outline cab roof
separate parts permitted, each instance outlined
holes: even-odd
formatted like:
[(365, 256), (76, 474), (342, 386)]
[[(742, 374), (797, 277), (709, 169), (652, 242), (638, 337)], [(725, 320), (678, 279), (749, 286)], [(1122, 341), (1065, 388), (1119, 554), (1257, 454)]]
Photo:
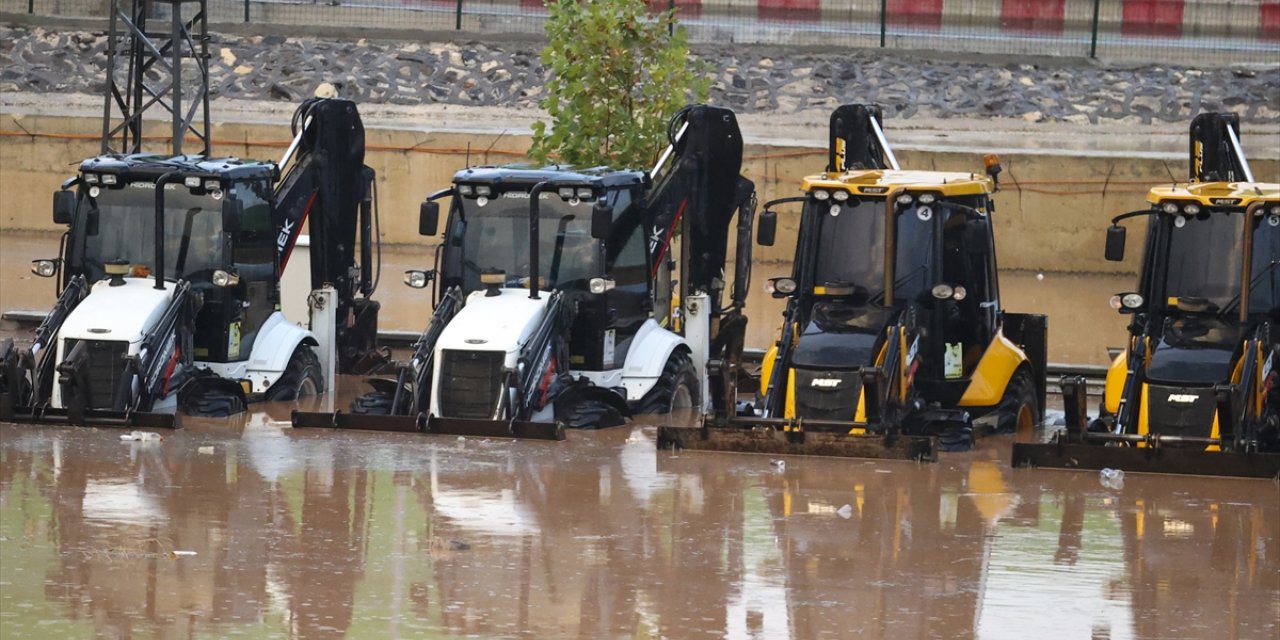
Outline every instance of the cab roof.
[(647, 174), (641, 171), (626, 169), (621, 170), (604, 167), (584, 168), (580, 169), (564, 165), (537, 166), (529, 164), (513, 164), (501, 166), (489, 166), (473, 167), (455, 172), (453, 183), (511, 185), (529, 189), (538, 182), (548, 181), (565, 184), (587, 184), (605, 188), (643, 184), (647, 179)]
[(1280, 183), (1234, 182), (1203, 182), (1199, 183), (1177, 183), (1165, 186), (1152, 187), (1147, 196), (1147, 201), (1155, 206), (1167, 200), (1193, 201), (1203, 206), (1218, 207), (1247, 207), (1256, 201), (1273, 202), (1280, 202)]
[(805, 177), (802, 181), (802, 189), (806, 192), (816, 189), (843, 189), (859, 195), (883, 195), (900, 186), (908, 191), (927, 191), (938, 192), (945, 197), (987, 194), (995, 193), (994, 181), (985, 174), (965, 172), (921, 171), (909, 170), (852, 170), (845, 172), (831, 172)]
[(220, 158), (208, 158), (198, 155), (171, 156), (151, 153), (140, 153), (123, 155), (107, 154), (84, 160), (80, 166), (80, 172), (126, 174), (133, 178), (156, 178), (170, 171), (177, 170), (185, 174), (194, 174), (232, 179), (263, 176), (274, 177), (279, 171), (274, 163), (228, 157)]

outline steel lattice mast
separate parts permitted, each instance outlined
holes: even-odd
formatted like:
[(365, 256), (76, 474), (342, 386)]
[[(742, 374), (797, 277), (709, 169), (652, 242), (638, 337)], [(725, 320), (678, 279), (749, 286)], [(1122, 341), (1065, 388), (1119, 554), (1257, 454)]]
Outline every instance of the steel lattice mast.
[(112, 0), (107, 55), (107, 84), (104, 101), (102, 154), (142, 152), (144, 114), (157, 109), (168, 112), (171, 123), (171, 142), (173, 155), (183, 154), (186, 136), (195, 137), (201, 156), (210, 154), (209, 125), (207, 0)]

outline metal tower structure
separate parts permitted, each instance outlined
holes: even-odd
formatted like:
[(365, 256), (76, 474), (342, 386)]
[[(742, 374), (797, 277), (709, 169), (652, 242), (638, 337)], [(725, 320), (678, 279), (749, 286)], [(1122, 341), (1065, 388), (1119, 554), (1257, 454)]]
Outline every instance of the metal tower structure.
[(126, 154), (142, 152), (144, 114), (157, 110), (168, 112), (171, 123), (171, 145), (174, 156), (184, 154), (184, 140), (190, 135), (198, 142), (200, 155), (208, 156), (210, 152), (209, 127), (207, 0), (112, 0), (107, 55), (107, 85), (104, 103), (102, 154)]

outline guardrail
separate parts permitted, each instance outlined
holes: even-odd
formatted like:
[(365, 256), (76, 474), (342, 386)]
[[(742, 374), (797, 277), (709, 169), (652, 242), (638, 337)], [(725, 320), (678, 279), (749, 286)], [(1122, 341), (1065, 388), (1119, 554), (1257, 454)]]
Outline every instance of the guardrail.
[[(778, 44), (881, 48), (1082, 57), (1169, 62), (1178, 59), (1196, 63), (1275, 62), (1280, 54), (1280, 0), (874, 0), (865, 3), (848, 0), (648, 0), (653, 11), (674, 10), (694, 43)], [(208, 0), (209, 21), (213, 25), (238, 23), (391, 30), (458, 31), (480, 34), (542, 34), (546, 11), (542, 0), (327, 0), (323, 2), (288, 0)], [(101, 17), (107, 3), (101, 0), (0, 0), (0, 11), (62, 17)]]

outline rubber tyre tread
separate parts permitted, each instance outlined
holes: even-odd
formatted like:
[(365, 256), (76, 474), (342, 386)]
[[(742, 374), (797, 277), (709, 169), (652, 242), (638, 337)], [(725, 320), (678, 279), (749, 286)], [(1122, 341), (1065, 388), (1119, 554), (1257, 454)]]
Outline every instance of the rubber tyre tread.
[(938, 442), (938, 449), (943, 452), (964, 452), (971, 451), (974, 447), (973, 429), (971, 425), (959, 426), (951, 422), (948, 427), (934, 429)]
[(1033, 421), (1038, 421), (1041, 415), (1036, 390), (1026, 370), (1019, 370), (1008, 383), (1003, 397), (997, 407), (997, 422), (995, 434), (1016, 434), (1018, 417), (1021, 406), (1025, 403), (1029, 406)]
[(676, 389), (683, 382), (689, 390), (694, 407), (700, 406), (698, 397), (699, 385), (695, 368), (688, 353), (678, 350), (670, 356), (661, 375), (655, 385), (636, 405), (635, 414), (666, 414), (671, 412), (671, 405)]
[(246, 404), (241, 396), (214, 388), (203, 390), (183, 400), (183, 409), (189, 416), (207, 418), (225, 418), (241, 413), (247, 410)]
[(312, 348), (306, 345), (300, 345), (294, 352), (283, 374), (264, 394), (264, 399), (268, 401), (292, 401), (298, 399), (298, 391), (304, 381), (309, 378), (313, 380), (317, 394), (325, 392), (319, 359)]
[(392, 406), (393, 398), (392, 394), (379, 391), (373, 391), (364, 394), (353, 400), (350, 405), (351, 414), (370, 415), (390, 415)]
[(613, 406), (606, 402), (595, 400), (583, 400), (570, 404), (561, 419), (566, 428), (590, 430), (618, 426), (625, 424), (625, 417)]

